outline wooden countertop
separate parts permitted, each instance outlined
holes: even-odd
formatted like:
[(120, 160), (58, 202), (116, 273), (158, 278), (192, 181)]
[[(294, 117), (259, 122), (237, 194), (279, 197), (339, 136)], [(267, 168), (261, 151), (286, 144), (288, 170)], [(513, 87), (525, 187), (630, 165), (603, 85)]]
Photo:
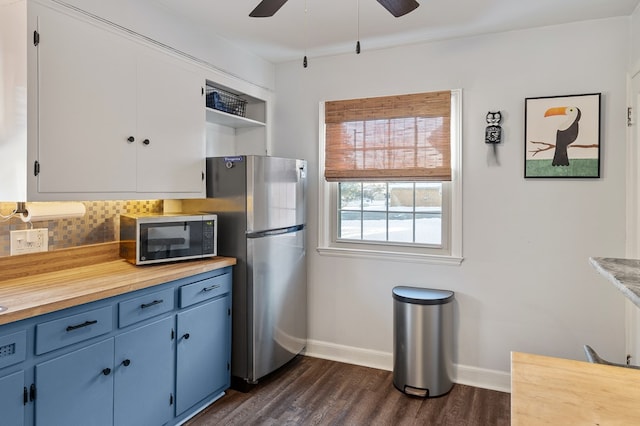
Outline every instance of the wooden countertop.
[(511, 425), (636, 425), (640, 424), (640, 370), (536, 355), (513, 352), (511, 356)]
[[(26, 255), (0, 259), (0, 306), (7, 309), (0, 313), (0, 324), (4, 324), (129, 292), (149, 287), (192, 275), (207, 272), (236, 264), (235, 258), (219, 257), (142, 266), (133, 265), (113, 253), (115, 246), (111, 243), (91, 247), (45, 253), (40, 253), (36, 256)], [(105, 252), (97, 255), (96, 251)]]

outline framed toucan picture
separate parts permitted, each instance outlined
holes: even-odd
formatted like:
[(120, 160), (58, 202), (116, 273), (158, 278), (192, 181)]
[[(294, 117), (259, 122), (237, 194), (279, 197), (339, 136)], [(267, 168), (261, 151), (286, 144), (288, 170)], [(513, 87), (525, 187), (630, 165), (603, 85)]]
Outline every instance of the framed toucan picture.
[(525, 98), (525, 151), (524, 178), (600, 178), (600, 145), (601, 93), (578, 95)]

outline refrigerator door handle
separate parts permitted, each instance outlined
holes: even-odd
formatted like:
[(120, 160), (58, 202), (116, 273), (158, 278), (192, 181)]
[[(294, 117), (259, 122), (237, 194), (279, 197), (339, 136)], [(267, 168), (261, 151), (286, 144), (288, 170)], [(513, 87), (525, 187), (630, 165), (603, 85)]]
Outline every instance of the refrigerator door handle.
[(303, 224), (278, 229), (247, 233), (247, 238), (259, 238), (269, 236), (279, 235), (289, 233), (297, 232), (304, 229), (305, 225)]

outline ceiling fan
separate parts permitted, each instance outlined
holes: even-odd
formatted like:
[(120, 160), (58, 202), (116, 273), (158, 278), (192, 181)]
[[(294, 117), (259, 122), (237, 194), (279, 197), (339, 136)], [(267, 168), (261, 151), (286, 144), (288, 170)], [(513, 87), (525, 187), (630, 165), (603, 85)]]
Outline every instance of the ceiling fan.
[[(376, 0), (395, 17), (400, 17), (416, 9), (420, 4), (414, 0)], [(262, 0), (249, 15), (251, 17), (272, 17), (288, 0)]]

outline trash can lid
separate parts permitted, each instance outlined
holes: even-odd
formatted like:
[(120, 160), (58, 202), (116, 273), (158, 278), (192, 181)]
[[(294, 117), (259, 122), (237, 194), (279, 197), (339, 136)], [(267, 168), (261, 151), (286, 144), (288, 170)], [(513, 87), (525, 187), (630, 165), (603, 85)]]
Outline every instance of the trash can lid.
[(454, 299), (454, 291), (411, 287), (403, 286), (398, 286), (393, 289), (393, 299), (412, 304), (431, 305), (436, 305), (448, 303)]

